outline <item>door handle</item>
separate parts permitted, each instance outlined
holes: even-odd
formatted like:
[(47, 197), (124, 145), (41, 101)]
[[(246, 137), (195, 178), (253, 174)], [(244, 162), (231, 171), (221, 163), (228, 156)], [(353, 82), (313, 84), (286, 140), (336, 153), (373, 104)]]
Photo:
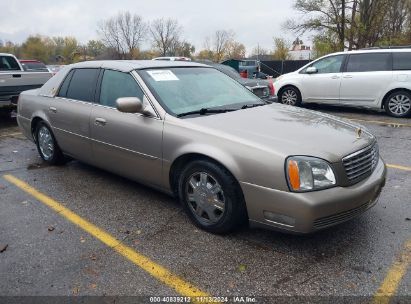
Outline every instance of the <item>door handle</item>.
[(348, 79), (350, 78), (353, 78), (353, 76), (351, 75), (346, 75), (342, 77)]
[(20, 78), (23, 76), (20, 74), (13, 74), (12, 77), (15, 78)]
[(95, 125), (99, 125), (102, 126), (106, 125), (107, 121), (103, 118), (96, 118), (95, 121)]
[(331, 79), (339, 79), (341, 77), (339, 76), (332, 76)]
[(49, 111), (53, 113), (57, 113), (57, 108), (53, 107), (49, 107)]

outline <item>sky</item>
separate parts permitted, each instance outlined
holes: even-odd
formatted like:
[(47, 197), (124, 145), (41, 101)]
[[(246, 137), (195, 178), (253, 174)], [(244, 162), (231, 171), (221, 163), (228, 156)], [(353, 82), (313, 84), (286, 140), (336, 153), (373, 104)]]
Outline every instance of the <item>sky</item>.
[(22, 42), (30, 35), (40, 34), (50, 36), (73, 36), (83, 43), (91, 39), (98, 39), (97, 28), (100, 21), (111, 17), (122, 11), (128, 11), (142, 16), (144, 20), (148, 21), (163, 17), (176, 19), (183, 28), (183, 38), (196, 46), (196, 51), (203, 48), (205, 38), (212, 35), (217, 29), (233, 30), (236, 34), (236, 40), (244, 44), (249, 52), (258, 45), (269, 50), (273, 49), (273, 37), (282, 37), (291, 42), (296, 38), (296, 34), (284, 30), (282, 26), (288, 18), (295, 16), (292, 6), (294, 0), (157, 0), (33, 0), (0, 0), (0, 39), (4, 41)]

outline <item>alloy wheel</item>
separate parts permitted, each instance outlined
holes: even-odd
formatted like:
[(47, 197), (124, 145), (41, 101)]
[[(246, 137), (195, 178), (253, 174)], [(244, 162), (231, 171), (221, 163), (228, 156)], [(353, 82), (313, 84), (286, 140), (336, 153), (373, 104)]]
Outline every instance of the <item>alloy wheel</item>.
[(282, 95), (282, 103), (284, 104), (291, 105), (295, 105), (297, 102), (298, 98), (297, 93), (293, 90), (289, 89), (285, 91), (284, 92)]
[(222, 218), (225, 208), (225, 197), (222, 188), (215, 178), (206, 172), (196, 172), (187, 179), (185, 190), (186, 198), (190, 209), (197, 220), (206, 225), (215, 224)]
[(39, 128), (38, 133), (37, 139), (38, 141), (40, 151), (45, 160), (49, 160), (53, 157), (54, 151), (54, 141), (52, 136), (48, 128), (44, 126), (43, 126)]
[(399, 94), (394, 96), (389, 100), (388, 107), (391, 113), (392, 113), (396, 115), (403, 115), (410, 111), (411, 107), (411, 101), (409, 97), (405, 95), (401, 94)]

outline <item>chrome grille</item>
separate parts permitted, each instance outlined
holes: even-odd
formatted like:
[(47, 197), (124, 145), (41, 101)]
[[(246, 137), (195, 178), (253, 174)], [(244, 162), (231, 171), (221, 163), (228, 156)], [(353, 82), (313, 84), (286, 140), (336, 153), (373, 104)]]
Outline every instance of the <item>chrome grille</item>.
[(344, 158), (343, 159), (343, 163), (347, 177), (350, 181), (358, 179), (368, 174), (372, 173), (376, 166), (378, 162), (379, 158), (379, 151), (378, 146), (379, 145), (375, 144), (372, 146), (364, 149), (354, 153)]

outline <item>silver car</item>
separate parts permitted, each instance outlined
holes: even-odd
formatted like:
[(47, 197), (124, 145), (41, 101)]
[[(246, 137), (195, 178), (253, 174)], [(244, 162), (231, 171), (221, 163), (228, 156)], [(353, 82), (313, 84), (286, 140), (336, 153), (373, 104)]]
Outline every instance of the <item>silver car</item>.
[(376, 138), (364, 128), (324, 114), (279, 104), (268, 105), (237, 82), (214, 68), (197, 63), (164, 61), (99, 61), (79, 63), (67, 66), (40, 89), (23, 92), (18, 103), (18, 122), (25, 135), (35, 142), (42, 159), (51, 164), (63, 164), (68, 156), (107, 170), (163, 191), (178, 198), (192, 221), (201, 228), (214, 233), (226, 233), (248, 222), (253, 226), (277, 229), (297, 233), (310, 233), (346, 221), (374, 206), (385, 183), (386, 173), (385, 163), (380, 159)]

